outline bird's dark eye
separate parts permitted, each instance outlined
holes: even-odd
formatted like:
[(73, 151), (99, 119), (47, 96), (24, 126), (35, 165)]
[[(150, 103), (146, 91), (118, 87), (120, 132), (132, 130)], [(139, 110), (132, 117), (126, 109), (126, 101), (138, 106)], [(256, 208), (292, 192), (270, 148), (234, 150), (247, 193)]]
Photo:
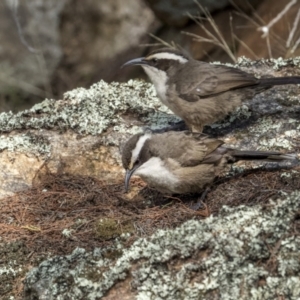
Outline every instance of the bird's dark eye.
[(152, 61), (155, 65), (158, 61), (158, 59), (157, 58), (153, 58)]
[(134, 165), (139, 165), (140, 162), (138, 158), (134, 163)]

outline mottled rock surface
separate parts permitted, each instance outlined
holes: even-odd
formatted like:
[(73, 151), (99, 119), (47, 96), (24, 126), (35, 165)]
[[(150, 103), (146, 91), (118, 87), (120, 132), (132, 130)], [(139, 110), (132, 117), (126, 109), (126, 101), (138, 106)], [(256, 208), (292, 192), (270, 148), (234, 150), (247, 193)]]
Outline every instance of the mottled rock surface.
[(297, 300), (299, 296), (300, 284), (300, 255), (298, 250), (300, 246), (299, 225), (300, 193), (296, 192), (289, 196), (284, 196), (276, 203), (269, 203), (267, 207), (240, 207), (232, 209), (224, 207), (218, 217), (211, 217), (203, 221), (190, 220), (173, 230), (160, 230), (148, 238), (138, 239), (128, 250), (123, 245), (129, 236), (124, 236), (117, 240), (114, 249), (96, 249), (92, 252), (87, 252), (83, 249), (75, 249), (71, 255), (54, 257), (41, 263), (39, 267), (32, 269), (25, 278), (25, 300), (42, 299), (90, 299), (117, 299), (119, 294), (124, 299), (200, 299), (275, 299), (279, 296), (285, 299)]
[(15, 114), (10, 112), (0, 114), (0, 129), (1, 133), (0, 146), (0, 177), (2, 178), (0, 186), (0, 196), (9, 195), (14, 192), (28, 188), (38, 171), (43, 172), (45, 166), (52, 172), (62, 171), (93, 176), (105, 179), (119, 179), (123, 174), (120, 162), (119, 147), (130, 134), (138, 132), (143, 125), (156, 127), (165, 126), (171, 121), (177, 119), (159, 101), (156, 97), (154, 88), (150, 84), (136, 81), (131, 81), (124, 84), (114, 83), (110, 85), (102, 81), (88, 89), (80, 88), (65, 94), (63, 100), (53, 100), (48, 99), (28, 110)]
[[(102, 81), (95, 84), (89, 89), (81, 88), (65, 93), (63, 100), (48, 99), (28, 110), (14, 114), (10, 112), (0, 114), (0, 130), (1, 134), (0, 145), (0, 175), (2, 179), (0, 185), (0, 197), (4, 196), (29, 187), (38, 171), (43, 172), (46, 165), (52, 172), (62, 171), (99, 177), (105, 179), (120, 178), (123, 174), (120, 164), (119, 148), (129, 135), (137, 132), (146, 126), (153, 128), (162, 128), (178, 119), (157, 99), (155, 91), (151, 84), (140, 81), (130, 81), (126, 83), (116, 83), (108, 84)], [(299, 88), (295, 85), (288, 85), (274, 88), (258, 95), (250, 102), (245, 104), (222, 123), (206, 127), (206, 132), (221, 137), (231, 146), (244, 149), (279, 150), (299, 153), (299, 132), (300, 128), (299, 117), (300, 113)], [(239, 66), (244, 70), (254, 73), (258, 76), (288, 76), (299, 73), (299, 60), (265, 60), (257, 62), (241, 59)]]
[[(101, 248), (91, 252), (84, 249), (77, 249), (71, 254), (51, 258), (32, 270), (25, 278), (26, 299), (93, 299), (105, 294), (108, 299), (116, 299), (120, 293), (131, 299), (136, 295), (138, 299), (163, 298), (168, 299), (199, 298), (199, 291), (209, 299), (219, 299), (221, 294), (233, 299), (255, 297), (259, 299), (274, 299), (275, 292), (289, 299), (295, 299), (299, 288), (299, 269), (297, 253), (299, 246), (299, 193), (295, 191), (299, 180), (299, 168), (290, 171), (282, 170), (268, 177), (263, 171), (256, 180), (256, 174), (235, 181), (235, 186), (222, 182), (222, 189), (212, 191), (213, 198), (219, 197), (221, 206), (239, 197), (237, 191), (244, 191), (245, 204), (253, 206), (238, 206), (234, 208), (225, 208), (204, 221), (198, 219), (182, 224), (183, 220), (168, 215), (168, 208), (155, 205), (149, 208), (150, 202), (122, 198), (123, 193), (120, 181), (123, 176), (119, 151), (127, 137), (146, 127), (161, 128), (178, 119), (158, 101), (153, 85), (140, 81), (108, 84), (102, 81), (87, 89), (81, 88), (65, 93), (62, 100), (48, 99), (26, 111), (0, 114), (0, 194), (4, 212), (0, 230), (10, 236), (22, 235), (24, 239), (14, 252), (21, 264), (18, 268), (5, 249), (5, 265), (0, 271), (1, 280), (0, 291), (14, 288), (13, 278), (21, 278), (32, 265), (26, 264), (23, 256), (35, 256), (34, 249), (43, 252), (43, 260), (48, 253), (49, 240), (57, 242), (58, 248), (69, 244), (82, 246), (80, 239), (85, 233), (91, 235), (93, 245), (100, 243)], [(285, 86), (274, 88), (246, 103), (224, 121), (205, 128), (206, 132), (224, 139), (227, 145), (243, 149), (279, 150), (283, 152), (300, 154), (299, 86)], [(259, 76), (282, 76), (299, 75), (299, 59), (252, 61), (241, 59), (238, 66)], [(149, 237), (143, 230), (156, 219), (155, 227), (162, 221), (158, 216), (162, 211), (164, 215), (163, 226), (154, 228), (174, 228), (170, 230), (158, 231)], [(104, 192), (108, 185), (98, 186), (93, 178), (105, 179), (111, 183), (118, 180), (119, 187), (111, 187), (109, 197)], [(258, 165), (240, 162), (232, 167), (230, 174), (239, 173)], [(54, 175), (45, 178), (41, 187), (35, 184), (31, 192), (29, 188), (48, 172)], [(85, 214), (94, 212), (92, 222)], [(25, 191), (11, 198), (6, 197), (19, 191)], [(290, 196), (282, 192), (284, 185), (287, 189)], [(171, 217), (176, 220), (174, 224), (167, 222)], [(177, 214), (181, 215), (180, 206), (170, 205), (178, 208)], [(185, 221), (192, 215), (185, 213)], [(8, 244), (6, 240), (2, 248), (6, 249)], [(136, 212), (143, 217), (138, 220)], [(93, 233), (101, 236), (94, 239)], [(215, 210), (214, 200), (210, 198)], [(110, 243), (110, 249), (104, 246)]]

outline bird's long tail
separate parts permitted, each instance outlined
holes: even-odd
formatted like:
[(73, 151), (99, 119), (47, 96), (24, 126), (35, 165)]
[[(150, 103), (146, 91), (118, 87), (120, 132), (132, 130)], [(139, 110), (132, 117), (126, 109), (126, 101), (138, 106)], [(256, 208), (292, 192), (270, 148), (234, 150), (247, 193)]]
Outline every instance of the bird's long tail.
[(279, 85), (296, 84), (300, 84), (300, 76), (293, 76), (289, 77), (279, 77), (265, 78), (261, 78), (259, 84), (259, 86), (272, 87), (270, 86)]
[(274, 161), (293, 160), (297, 161), (298, 160), (297, 155), (293, 154), (284, 154), (279, 152), (273, 151), (252, 151), (232, 150), (231, 155), (233, 157), (237, 160), (257, 160)]

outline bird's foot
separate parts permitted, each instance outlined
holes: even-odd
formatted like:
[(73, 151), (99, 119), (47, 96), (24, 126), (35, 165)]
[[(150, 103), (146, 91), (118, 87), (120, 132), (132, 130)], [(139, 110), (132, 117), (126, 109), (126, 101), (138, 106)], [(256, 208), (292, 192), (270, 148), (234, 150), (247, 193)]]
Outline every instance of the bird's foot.
[(193, 210), (205, 210), (207, 209), (207, 205), (202, 201), (206, 198), (208, 191), (209, 193), (210, 188), (208, 186), (202, 193), (200, 197), (198, 199), (196, 203), (190, 205), (190, 208)]
[(197, 210), (201, 210), (206, 209), (206, 205), (204, 204), (202, 200), (198, 199), (197, 202), (190, 205), (189, 208), (196, 211)]

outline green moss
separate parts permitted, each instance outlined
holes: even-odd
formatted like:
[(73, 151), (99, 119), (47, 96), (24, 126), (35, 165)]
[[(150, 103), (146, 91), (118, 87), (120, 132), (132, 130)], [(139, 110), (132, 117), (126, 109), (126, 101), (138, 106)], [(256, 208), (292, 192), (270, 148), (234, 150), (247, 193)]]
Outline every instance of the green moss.
[(95, 232), (96, 236), (102, 240), (105, 240), (114, 238), (124, 233), (131, 233), (135, 230), (134, 229), (132, 222), (129, 221), (121, 223), (114, 219), (110, 218), (103, 218), (98, 221), (95, 228)]

